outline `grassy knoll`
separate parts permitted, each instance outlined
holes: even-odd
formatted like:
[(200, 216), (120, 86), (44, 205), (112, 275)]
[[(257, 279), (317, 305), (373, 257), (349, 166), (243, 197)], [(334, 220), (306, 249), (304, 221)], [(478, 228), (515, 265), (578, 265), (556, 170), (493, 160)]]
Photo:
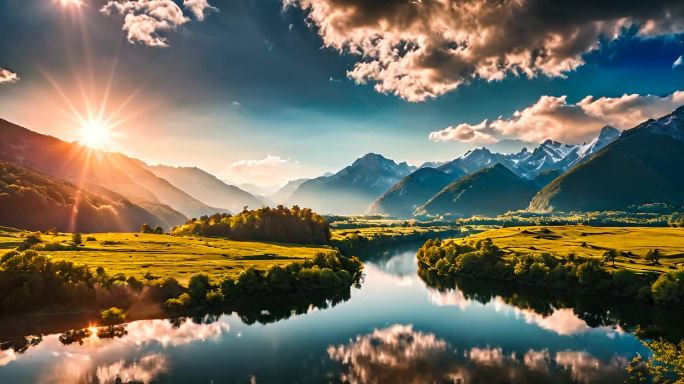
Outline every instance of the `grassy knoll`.
[[(66, 260), (96, 268), (101, 266), (111, 275), (121, 273), (141, 279), (147, 273), (157, 277), (173, 277), (183, 284), (187, 283), (190, 277), (202, 273), (217, 281), (227, 277), (235, 277), (242, 271), (250, 267), (263, 271), (274, 265), (284, 266), (293, 262), (313, 258), (317, 252), (329, 251), (328, 247), (245, 241), (235, 241), (217, 238), (199, 237), (184, 237), (154, 234), (120, 233), (108, 233), (82, 234), (83, 245), (74, 250), (69, 245), (73, 235), (61, 233), (57, 235), (41, 234), (42, 243), (35, 248), (41, 253), (49, 255), (53, 260)], [(27, 232), (0, 228), (0, 250), (8, 250), (16, 248), (25, 238)]]
[[(615, 261), (617, 267), (638, 271), (660, 271), (665, 272), (675, 268), (684, 266), (684, 228), (652, 227), (593, 227), (578, 225), (571, 226), (547, 226), (511, 227), (492, 230), (476, 234), (458, 241), (469, 242), (488, 238), (506, 253), (524, 254), (548, 252), (556, 256), (567, 256), (572, 253), (578, 256), (602, 259), (605, 252), (610, 249), (618, 250), (618, 255)], [(659, 265), (653, 265), (642, 258), (650, 249), (659, 249), (662, 254)]]
[(470, 277), (509, 281), (532, 286), (547, 287), (584, 294), (627, 297), (664, 304), (684, 304), (684, 235), (684, 228), (641, 228), (564, 226), (560, 227), (514, 227), (489, 231), (462, 239), (442, 240), (429, 240), (418, 250), (419, 272), (424, 276), (434, 275), (438, 278)]

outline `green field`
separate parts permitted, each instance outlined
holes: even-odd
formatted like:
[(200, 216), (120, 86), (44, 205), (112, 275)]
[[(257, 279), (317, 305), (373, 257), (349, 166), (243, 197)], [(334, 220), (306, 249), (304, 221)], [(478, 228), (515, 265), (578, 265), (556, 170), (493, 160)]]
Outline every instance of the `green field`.
[[(273, 264), (285, 265), (297, 261), (313, 257), (316, 253), (330, 251), (329, 247), (242, 241), (234, 241), (216, 238), (198, 237), (181, 237), (164, 235), (129, 233), (97, 233), (83, 235), (83, 245), (76, 250), (38, 251), (58, 260), (62, 259), (88, 265), (93, 268), (103, 266), (109, 274), (121, 273), (139, 278), (148, 273), (158, 277), (174, 277), (184, 284), (194, 275), (202, 273), (208, 275), (213, 279), (237, 275), (244, 269), (251, 266), (264, 271)], [(26, 232), (0, 228), (0, 250), (9, 250), (17, 247), (24, 239)], [(71, 234), (61, 233), (55, 236), (48, 234), (40, 235), (44, 244), (59, 242), (65, 244), (71, 243)], [(90, 236), (96, 240), (87, 240)]]
[[(601, 258), (607, 249), (616, 249), (620, 255), (616, 260), (617, 266), (633, 270), (644, 271), (668, 271), (672, 267), (679, 268), (684, 267), (684, 228), (654, 227), (594, 227), (578, 225), (571, 226), (546, 226), (510, 227), (492, 230), (476, 234), (456, 241), (476, 241), (480, 239), (490, 238), (494, 243), (505, 251), (524, 254), (546, 252), (559, 256), (566, 256), (573, 253), (579, 256)], [(660, 261), (661, 265), (652, 265), (642, 258), (651, 249), (658, 249), (663, 253)]]

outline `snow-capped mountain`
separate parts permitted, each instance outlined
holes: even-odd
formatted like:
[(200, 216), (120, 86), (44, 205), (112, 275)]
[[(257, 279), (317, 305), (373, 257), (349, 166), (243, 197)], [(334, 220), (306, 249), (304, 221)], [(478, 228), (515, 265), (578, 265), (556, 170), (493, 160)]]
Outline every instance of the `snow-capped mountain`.
[(602, 129), (597, 137), (590, 142), (578, 145), (570, 145), (551, 140), (547, 140), (530, 152), (526, 147), (517, 153), (509, 154), (495, 153), (484, 147), (475, 149), (454, 160), (436, 168), (447, 173), (455, 173), (472, 174), (496, 164), (502, 164), (519, 176), (532, 179), (543, 173), (551, 171), (559, 171), (563, 172), (582, 162), (593, 154), (599, 151), (617, 139), (620, 135), (620, 131), (607, 125)]

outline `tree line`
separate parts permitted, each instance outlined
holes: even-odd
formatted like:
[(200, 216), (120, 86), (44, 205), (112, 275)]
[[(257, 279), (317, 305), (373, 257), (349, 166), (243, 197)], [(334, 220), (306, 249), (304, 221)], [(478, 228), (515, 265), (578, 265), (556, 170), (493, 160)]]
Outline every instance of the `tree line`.
[[(489, 239), (480, 240), (474, 243), (462, 243), (437, 239), (427, 241), (418, 251), (419, 268), (429, 270), (440, 276), (467, 276), (509, 281), (532, 286), (540, 286), (580, 293), (602, 293), (607, 295), (629, 297), (664, 304), (684, 304), (684, 271), (673, 271), (661, 274), (647, 273), (638, 273), (622, 268), (610, 272), (605, 268), (604, 261), (611, 261), (612, 256), (608, 251), (603, 260), (582, 257), (572, 254), (565, 257), (558, 257), (546, 252), (535, 254), (516, 254), (512, 257), (504, 257), (504, 252)], [(646, 256), (652, 264), (658, 263), (659, 251), (653, 250)]]
[(248, 240), (282, 242), (304, 244), (327, 244), (331, 235), (329, 224), (325, 219), (308, 208), (301, 208), (296, 205), (290, 208), (280, 205), (275, 208), (266, 207), (254, 210), (244, 210), (236, 215), (220, 213), (209, 216), (203, 216), (189, 220), (183, 225), (174, 228), (171, 234), (189, 236), (195, 235), (223, 237), (235, 240)]

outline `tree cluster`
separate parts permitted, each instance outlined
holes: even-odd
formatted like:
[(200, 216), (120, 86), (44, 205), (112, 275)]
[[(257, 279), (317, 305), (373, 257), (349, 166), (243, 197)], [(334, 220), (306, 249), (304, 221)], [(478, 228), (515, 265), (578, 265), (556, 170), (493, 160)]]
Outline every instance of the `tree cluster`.
[(219, 282), (211, 282), (207, 275), (196, 275), (190, 279), (187, 290), (177, 297), (167, 300), (164, 305), (169, 309), (176, 310), (186, 309), (192, 307), (215, 307), (222, 306), (227, 303), (266, 298), (274, 296), (285, 296), (305, 294), (320, 291), (337, 289), (350, 286), (353, 282), (358, 280), (363, 265), (359, 259), (355, 257), (348, 258), (337, 252), (319, 253), (312, 259), (308, 259), (302, 262), (292, 263), (284, 267), (274, 265), (264, 272), (251, 267), (243, 271), (235, 278), (229, 277)]
[[(489, 238), (475, 243), (464, 244), (452, 241), (428, 240), (418, 251), (419, 268), (431, 270), (439, 276), (467, 276), (509, 281), (534, 286), (541, 286), (581, 293), (602, 293), (615, 296), (632, 297), (642, 300), (652, 300), (659, 303), (684, 304), (684, 271), (674, 271), (658, 275), (654, 274), (639, 274), (626, 269), (618, 269), (610, 272), (599, 259), (579, 257), (573, 254), (566, 257), (557, 257), (549, 253), (504, 255), (503, 251), (496, 246)], [(658, 255), (658, 251), (651, 251), (649, 260), (655, 261), (653, 255)], [(609, 261), (614, 260), (611, 254), (607, 253), (603, 259)]]
[(268, 207), (255, 210), (245, 210), (236, 215), (224, 214), (217, 214), (191, 219), (183, 225), (174, 228), (172, 234), (190, 236), (194, 235), (223, 237), (235, 240), (248, 240), (282, 242), (304, 244), (326, 244), (330, 239), (331, 234), (328, 222), (321, 216), (315, 213), (311, 209), (295, 206), (287, 208), (281, 205), (275, 208)]

